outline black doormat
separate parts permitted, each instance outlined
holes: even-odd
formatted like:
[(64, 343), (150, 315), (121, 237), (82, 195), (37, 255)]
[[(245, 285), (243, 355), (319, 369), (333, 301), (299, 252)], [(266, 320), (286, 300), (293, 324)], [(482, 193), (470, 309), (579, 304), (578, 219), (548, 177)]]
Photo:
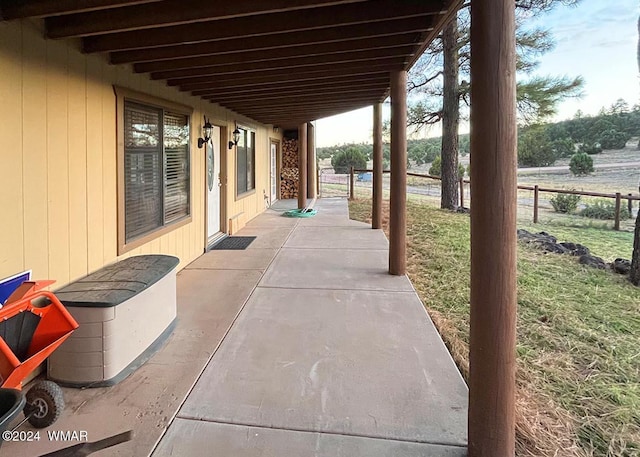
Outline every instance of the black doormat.
[(243, 250), (247, 248), (256, 238), (255, 236), (231, 236), (225, 238), (211, 247), (210, 246), (210, 250)]

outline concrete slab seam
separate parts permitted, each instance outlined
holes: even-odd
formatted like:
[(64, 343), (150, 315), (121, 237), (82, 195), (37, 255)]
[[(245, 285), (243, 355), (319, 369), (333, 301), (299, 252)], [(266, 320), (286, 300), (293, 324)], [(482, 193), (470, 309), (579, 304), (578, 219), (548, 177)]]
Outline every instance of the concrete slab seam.
[(325, 291), (329, 290), (336, 291), (359, 292), (367, 292), (392, 293), (397, 293), (410, 294), (415, 295), (415, 292), (406, 290), (390, 289), (371, 288), (371, 287), (355, 289), (344, 288), (328, 287), (324, 288), (316, 287), (301, 287), (281, 286), (259, 285), (258, 284), (257, 288), (264, 289), (272, 289), (295, 290), (308, 290)]
[[(164, 437), (185, 403), (212, 360), (225, 340), (257, 288), (264, 275), (275, 260), (282, 248), (278, 248), (276, 253), (267, 266), (264, 271), (256, 270), (257, 271), (261, 271), (261, 275), (242, 305), (229, 326), (207, 360), (186, 393), (185, 396), (178, 406), (175, 412), (167, 423), (162, 433), (158, 438), (148, 454), (149, 457), (151, 457)], [(293, 232), (293, 230), (291, 230), (284, 242), (286, 243)], [(298, 220), (294, 225), (294, 230), (299, 222)]]
[(392, 438), (388, 437), (354, 433), (342, 433), (308, 429), (271, 426), (249, 423), (235, 422), (219, 421), (195, 417), (187, 415), (177, 415), (179, 419), (191, 421), (242, 427), (247, 427), (271, 430), (288, 431), (302, 433), (311, 433), (332, 436), (338, 436), (363, 438), (394, 442), (405, 443), (423, 444), (461, 448), (466, 449), (468, 445), (444, 442), (419, 440)]

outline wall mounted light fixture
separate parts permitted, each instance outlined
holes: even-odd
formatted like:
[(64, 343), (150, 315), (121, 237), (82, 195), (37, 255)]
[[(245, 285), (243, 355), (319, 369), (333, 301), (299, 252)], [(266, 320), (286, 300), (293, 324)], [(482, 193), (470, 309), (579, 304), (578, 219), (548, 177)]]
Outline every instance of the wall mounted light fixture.
[(198, 148), (202, 148), (204, 144), (208, 143), (211, 138), (213, 129), (213, 127), (209, 120), (204, 116), (203, 134), (204, 138), (198, 138)]
[(239, 130), (236, 125), (236, 129), (232, 132), (233, 138), (228, 144), (229, 149), (231, 149), (238, 144), (240, 138), (240, 134), (241, 134)]

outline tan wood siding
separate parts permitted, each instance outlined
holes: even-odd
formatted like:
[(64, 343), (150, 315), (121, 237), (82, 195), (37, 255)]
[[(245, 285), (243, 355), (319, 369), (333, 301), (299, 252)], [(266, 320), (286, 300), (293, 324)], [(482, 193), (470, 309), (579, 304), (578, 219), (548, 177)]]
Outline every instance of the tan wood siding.
[[(2, 143), (2, 165), (0, 169), (0, 180), (2, 187), (0, 194), (0, 205), (3, 220), (1, 225), (4, 236), (0, 237), (0, 269), (4, 270), (14, 264), (21, 270), (24, 266), (24, 238), (23, 201), (23, 143), (21, 118), (23, 109), (21, 99), (22, 93), (21, 80), (22, 72), (20, 51), (8, 50), (2, 50), (0, 56), (3, 63), (0, 67), (2, 73), (0, 91), (0, 102), (2, 117), (0, 124), (0, 136)], [(0, 29), (0, 43), (10, 42), (20, 31), (16, 24), (9, 24)], [(43, 135), (41, 127), (37, 134)]]
[[(24, 263), (23, 267), (33, 269), (35, 275), (43, 275), (48, 271), (49, 253), (48, 222), (48, 199), (47, 138), (45, 121), (47, 117), (47, 107), (46, 103), (47, 87), (46, 83), (47, 75), (47, 50), (44, 42), (36, 33), (22, 33), (23, 61), (31, 62), (22, 73), (22, 103), (23, 109), (21, 122), (22, 132), (24, 148), (22, 152), (24, 161), (23, 171), (24, 207)], [(20, 269), (14, 264), (3, 270), (3, 277)], [(1, 149), (3, 160), (7, 152), (3, 144)], [(8, 108), (1, 117), (9, 116)], [(2, 231), (3, 236), (0, 241), (4, 240), (4, 231)], [(6, 42), (3, 38), (0, 42)], [(4, 57), (0, 61), (4, 62)]]
[(0, 200), (4, 221), (0, 229), (0, 278), (25, 269), (33, 269), (35, 278), (56, 279), (58, 287), (117, 259), (117, 201), (116, 96), (112, 86), (120, 86), (195, 108), (191, 120), (191, 222), (126, 253), (123, 257), (147, 253), (164, 253), (180, 257), (180, 269), (203, 253), (205, 241), (205, 153), (196, 147), (205, 114), (217, 125), (226, 126), (228, 132), (233, 131), (235, 122), (250, 126), (256, 130), (256, 192), (235, 201), (235, 159), (233, 151), (223, 148), (226, 160), (227, 185), (226, 212), (229, 216), (243, 211), (241, 226), (264, 210), (263, 192), (269, 189), (268, 138), (274, 136), (270, 126), (264, 126), (203, 100), (188, 95), (132, 72), (129, 66), (109, 66), (102, 56), (81, 54), (78, 42), (44, 40), (40, 20), (24, 20), (0, 23), (0, 104), (3, 108), (0, 112), (0, 177), (4, 185)]

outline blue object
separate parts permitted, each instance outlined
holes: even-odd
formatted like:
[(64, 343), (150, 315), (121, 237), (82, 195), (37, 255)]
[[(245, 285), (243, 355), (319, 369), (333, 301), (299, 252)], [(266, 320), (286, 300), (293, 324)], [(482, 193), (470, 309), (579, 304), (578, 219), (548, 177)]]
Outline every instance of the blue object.
[(367, 182), (371, 182), (372, 180), (372, 173), (368, 172), (366, 173), (362, 173), (358, 174), (358, 177), (357, 177), (359, 181)]
[(31, 270), (26, 271), (4, 279), (0, 281), (0, 305), (3, 305), (9, 297), (22, 283), (31, 279)]

